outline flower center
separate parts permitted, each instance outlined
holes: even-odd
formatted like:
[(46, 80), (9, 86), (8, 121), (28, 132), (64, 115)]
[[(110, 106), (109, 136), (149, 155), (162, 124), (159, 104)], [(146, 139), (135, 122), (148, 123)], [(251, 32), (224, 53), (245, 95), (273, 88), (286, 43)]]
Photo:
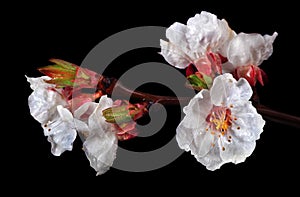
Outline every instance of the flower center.
[(232, 124), (231, 111), (229, 108), (220, 106), (213, 106), (210, 113), (207, 117), (206, 120), (209, 124), (210, 128), (214, 131), (219, 131), (224, 136), (228, 129)]

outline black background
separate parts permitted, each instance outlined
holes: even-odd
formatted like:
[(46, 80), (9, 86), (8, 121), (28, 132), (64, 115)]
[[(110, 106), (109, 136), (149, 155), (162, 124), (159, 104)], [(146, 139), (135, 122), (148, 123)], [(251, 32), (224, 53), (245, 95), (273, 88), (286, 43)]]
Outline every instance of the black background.
[[(266, 122), (265, 128), (254, 152), (245, 162), (238, 165), (228, 164), (213, 172), (207, 170), (189, 153), (185, 153), (172, 163), (158, 170), (140, 173), (125, 172), (113, 168), (103, 175), (96, 177), (95, 172), (90, 166), (81, 148), (81, 141), (77, 138), (72, 152), (66, 152), (60, 157), (52, 156), (50, 150), (50, 144), (43, 135), (40, 125), (30, 116), (27, 101), (31, 91), (24, 75), (35, 77), (41, 76), (35, 69), (48, 64), (48, 58), (60, 58), (78, 64), (82, 61), (88, 52), (101, 41), (114, 33), (134, 27), (151, 25), (168, 27), (175, 22), (185, 23), (191, 17), (203, 10), (216, 14), (220, 18), (225, 18), (232, 29), (238, 32), (271, 34), (276, 30), (279, 35), (275, 41), (273, 55), (261, 65), (269, 77), (269, 83), (259, 90), (262, 103), (274, 109), (287, 113), (300, 116), (298, 77), (299, 57), (298, 51), (299, 41), (299, 35), (296, 29), (298, 24), (296, 6), (290, 3), (261, 5), (261, 2), (248, 1), (233, 4), (212, 2), (208, 5), (201, 1), (180, 1), (162, 5), (162, 2), (143, 1), (135, 3), (122, 3), (114, 2), (110, 4), (104, 3), (99, 5), (95, 4), (81, 3), (64, 5), (60, 3), (49, 3), (29, 5), (18, 5), (25, 8), (20, 12), (16, 11), (17, 18), (11, 23), (12, 37), (10, 46), (15, 45), (11, 51), (13, 55), (18, 54), (12, 60), (19, 62), (16, 71), (22, 71), (19, 77), (24, 85), (22, 98), (18, 98), (18, 103), (23, 103), (24, 116), (20, 118), (25, 123), (12, 123), (22, 129), (12, 129), (10, 139), (16, 140), (11, 150), (13, 154), (9, 153), (13, 158), (8, 160), (9, 170), (19, 185), (29, 184), (24, 191), (35, 192), (38, 184), (42, 184), (45, 191), (50, 192), (56, 187), (66, 191), (95, 191), (100, 195), (104, 192), (136, 193), (140, 187), (144, 192), (160, 193), (159, 188), (167, 192), (174, 191), (189, 192), (194, 190), (198, 196), (204, 193), (212, 194), (219, 192), (227, 194), (232, 194), (241, 189), (243, 194), (251, 192), (257, 193), (263, 190), (268, 192), (277, 191), (293, 192), (299, 173), (299, 165), (297, 161), (299, 154), (300, 137), (298, 129), (270, 121)], [(180, 120), (178, 108), (169, 108), (173, 115), (168, 116), (169, 120), (158, 136), (147, 141), (137, 139), (120, 144), (138, 150), (148, 150), (166, 141), (175, 134), (175, 129)], [(139, 63), (150, 61), (166, 62), (157, 53), (160, 49), (146, 49), (131, 52), (122, 56), (112, 63), (112, 67), (122, 64), (123, 68), (129, 68)], [(115, 70), (111, 74), (122, 74), (120, 70)], [(108, 186), (114, 187), (114, 190), (108, 190)], [(160, 87), (162, 92), (167, 90)]]

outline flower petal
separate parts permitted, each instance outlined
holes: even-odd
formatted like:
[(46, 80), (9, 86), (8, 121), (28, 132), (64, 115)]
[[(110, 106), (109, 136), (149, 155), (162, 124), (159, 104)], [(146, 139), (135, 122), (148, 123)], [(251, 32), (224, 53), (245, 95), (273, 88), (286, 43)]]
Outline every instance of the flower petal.
[(176, 46), (181, 48), (182, 51), (186, 54), (188, 54), (189, 49), (190, 50), (187, 42), (185, 34), (186, 34), (187, 30), (187, 26), (180, 23), (176, 22), (174, 24), (169, 27), (166, 31), (166, 36), (172, 44)]
[(215, 140), (215, 136), (209, 132), (204, 132), (198, 131), (198, 132), (195, 136), (194, 134), (194, 139), (190, 145), (191, 152), (192, 154), (197, 156), (198, 157), (202, 157), (206, 156), (206, 155), (213, 147), (214, 142)]
[(87, 137), (88, 137), (92, 134), (91, 131), (86, 122), (76, 119), (74, 119), (74, 124), (77, 132), (78, 132), (79, 136), (83, 142), (84, 141), (85, 141)]
[(238, 101), (243, 100), (249, 100), (251, 97), (253, 92), (252, 91), (251, 87), (248, 82), (244, 79), (240, 79), (238, 82), (234, 79), (232, 75), (228, 73), (219, 76), (215, 78), (212, 86), (210, 91), (211, 99), (212, 103), (217, 106), (219, 106), (223, 105), (228, 106)]
[[(91, 167), (92, 167), (97, 171), (97, 175), (100, 175), (106, 172), (112, 165), (116, 157), (117, 145), (117, 139), (114, 133), (112, 132), (105, 132), (105, 134), (100, 136), (99, 135), (95, 135), (88, 137), (86, 141), (84, 142), (83, 147), (87, 157), (90, 162)], [(104, 130), (100, 132), (104, 133)]]
[(222, 150), (220, 155), (223, 161), (227, 163), (230, 162), (237, 164), (245, 161), (246, 158), (251, 155), (254, 150), (256, 145), (255, 141), (248, 141), (250, 142), (241, 141), (233, 136), (232, 139), (232, 143), (229, 143), (225, 141), (226, 142), (221, 145), (226, 149), (223, 152)]
[(211, 102), (210, 101), (210, 95), (208, 90), (204, 89), (203, 89), (193, 98), (190, 101), (188, 105), (183, 108), (183, 112), (186, 114), (186, 121), (183, 121), (185, 126), (189, 128), (199, 128), (194, 126), (197, 122), (201, 123), (205, 121), (207, 116), (209, 112), (212, 108), (213, 107)]
[(259, 34), (250, 34), (240, 33), (232, 39), (232, 40), (229, 45), (227, 53), (227, 57), (230, 62), (235, 66), (235, 68), (239, 66), (256, 65), (256, 66), (260, 65), (263, 61), (269, 58), (273, 51), (273, 47), (272, 45), (275, 39), (278, 34), (275, 32), (272, 36), (266, 35), (264, 37)]
[(239, 91), (235, 84), (237, 82), (236, 81), (232, 76), (231, 74), (226, 73), (224, 74), (219, 76), (215, 78), (212, 86), (210, 91), (211, 99), (212, 103), (217, 106), (226, 105), (228, 102), (229, 104), (231, 100), (238, 100), (239, 96), (239, 94), (238, 96)]
[(245, 102), (245, 101), (237, 104), (231, 109), (232, 113), (237, 119), (233, 121), (231, 129), (232, 131), (232, 135), (239, 139), (241, 141), (254, 141), (258, 139), (259, 139), (260, 135), (263, 131), (263, 128), (265, 124), (265, 121), (263, 120), (261, 115), (257, 113), (256, 108), (252, 106), (251, 102), (249, 101)]
[(34, 90), (28, 99), (28, 104), (30, 111), (31, 115), (39, 122), (42, 124), (47, 123), (51, 118), (52, 120), (57, 110), (56, 108), (59, 104), (60, 105), (66, 106), (66, 102), (58, 92), (53, 89), (53, 85), (49, 84), (48, 84), (43, 80), (48, 79), (48, 77), (30, 78), (26, 77), (29, 83), (30, 81), (31, 87)]
[(195, 157), (197, 160), (199, 162), (205, 166), (206, 166), (207, 169), (213, 171), (220, 168), (225, 162), (221, 159), (220, 154), (220, 150), (218, 146), (215, 146), (215, 147), (211, 149), (209, 153), (204, 157), (200, 157), (196, 155), (195, 156)]
[(273, 43), (276, 38), (278, 35), (277, 31), (276, 33), (275, 31), (272, 36), (268, 35), (265, 35), (263, 36), (265, 41), (265, 47), (263, 48), (264, 50), (262, 52), (262, 58), (261, 63), (258, 64), (261, 64), (263, 60), (266, 60), (272, 55), (273, 51)]
[(56, 132), (57, 133), (49, 136), (48, 135), (48, 140), (51, 144), (51, 150), (52, 154), (56, 156), (60, 156), (63, 152), (67, 150), (71, 151), (73, 146), (73, 143), (76, 137), (76, 130), (72, 128), (70, 128), (68, 124), (64, 126), (66, 127), (61, 128), (64, 130), (60, 130)]
[(86, 102), (77, 109), (74, 112), (74, 117), (79, 120), (85, 121), (86, 122), (91, 114), (92, 114), (98, 105), (97, 103), (93, 102)]
[(241, 101), (248, 101), (252, 96), (253, 92), (251, 87), (247, 80), (243, 78), (241, 78), (237, 81), (236, 85), (239, 91), (239, 96)]
[(175, 45), (170, 42), (167, 42), (163, 40), (160, 40), (161, 52), (161, 54), (165, 59), (168, 63), (178, 68), (183, 69), (187, 67), (192, 61), (190, 57), (186, 54), (184, 52), (182, 49)]
[(186, 37), (189, 44), (189, 48), (194, 52), (203, 55), (209, 50), (215, 53), (221, 53), (224, 57), (226, 56), (227, 46), (229, 42), (235, 34), (229, 27), (225, 20), (219, 20), (216, 15), (212, 14), (208, 12), (202, 11), (201, 13), (196, 15), (188, 20), (187, 25), (187, 30)]
[(62, 121), (68, 122), (72, 122), (73, 120), (73, 116), (71, 112), (67, 109), (62, 106), (63, 105), (58, 105), (57, 108), (58, 113)]
[(179, 147), (187, 151), (191, 150), (193, 155), (198, 155), (202, 156), (206, 154), (211, 148), (212, 142), (214, 139), (210, 132), (208, 136), (205, 129), (207, 126), (206, 118), (210, 111), (212, 107), (210, 100), (209, 90), (201, 90), (195, 97), (191, 99), (189, 105), (184, 108), (184, 112), (186, 115), (177, 128), (176, 139), (179, 145)]
[(216, 42), (218, 33), (220, 32), (216, 32), (218, 25), (218, 21), (217, 17), (213, 14), (203, 11), (199, 14), (196, 14), (194, 17), (190, 18), (187, 22), (187, 26), (188, 30), (186, 36), (190, 46), (191, 50), (197, 52), (204, 55), (210, 43), (212, 43)]
[(48, 80), (52, 79), (51, 78), (47, 76), (37, 77), (39, 78), (33, 78), (25, 76), (27, 80), (30, 84), (30, 86), (32, 90), (36, 90), (38, 88), (42, 88), (55, 87), (55, 85), (53, 84), (49, 84), (44, 81)]
[(97, 128), (102, 128), (102, 130), (110, 130), (111, 126), (111, 124), (106, 122), (102, 112), (103, 110), (112, 106), (113, 104), (113, 103), (112, 99), (107, 97), (107, 95), (101, 97), (97, 106), (94, 111), (90, 116), (88, 120), (88, 124), (90, 129), (93, 130), (94, 128), (97, 132), (98, 130), (101, 131)]

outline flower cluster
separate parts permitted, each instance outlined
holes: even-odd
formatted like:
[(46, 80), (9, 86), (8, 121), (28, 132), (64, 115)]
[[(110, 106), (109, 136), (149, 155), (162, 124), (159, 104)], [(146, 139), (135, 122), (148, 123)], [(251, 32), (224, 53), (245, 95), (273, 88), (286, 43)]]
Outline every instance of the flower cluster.
[[(108, 170), (116, 157), (117, 145), (118, 140), (126, 140), (136, 136), (135, 125), (135, 121), (147, 112), (147, 105), (144, 103), (133, 104), (119, 100), (114, 101), (102, 93), (106, 90), (98, 90), (93, 94), (82, 93), (80, 89), (96, 86), (101, 86), (100, 84), (102, 77), (93, 71), (87, 70), (65, 61), (56, 59), (51, 59), (54, 64), (40, 69), (46, 76), (35, 78), (26, 77), (33, 91), (28, 99), (28, 103), (31, 115), (40, 123), (44, 131), (44, 135), (48, 137), (48, 140), (51, 144), (51, 151), (53, 155), (59, 156), (66, 150), (72, 150), (72, 145), (78, 133), (83, 141), (83, 149), (92, 167), (96, 170), (98, 175), (102, 174)], [(79, 72), (79, 79), (77, 82), (77, 76)], [(99, 99), (98, 103), (94, 102)]]
[[(177, 128), (176, 137), (179, 147), (192, 153), (196, 159), (210, 170), (214, 170), (229, 162), (236, 163), (242, 162), (251, 155), (262, 132), (265, 122), (251, 102), (252, 90), (257, 81), (264, 86), (266, 75), (258, 66), (271, 55), (273, 51), (272, 45), (277, 35), (276, 31), (272, 36), (268, 35), (237, 33), (231, 29), (225, 20), (220, 20), (214, 15), (203, 11), (188, 20), (186, 25), (176, 22), (167, 29), (166, 34), (168, 41), (160, 40), (161, 54), (169, 64), (180, 69), (185, 69), (188, 83), (186, 85), (198, 92), (196, 96), (190, 100), (188, 105), (183, 109), (185, 116)], [(127, 140), (137, 136), (136, 121), (148, 112), (149, 107), (156, 100), (144, 100), (134, 104), (124, 100), (112, 100), (109, 96), (116, 82), (88, 69), (82, 68), (66, 61), (55, 59), (50, 59), (53, 64), (39, 69), (45, 76), (34, 78), (26, 77), (33, 91), (28, 99), (28, 103), (31, 115), (40, 123), (44, 133), (51, 145), (52, 155), (59, 156), (67, 150), (72, 150), (73, 142), (78, 134), (83, 142), (83, 149), (92, 167), (96, 170), (97, 174), (103, 174), (112, 166), (117, 154), (118, 140)], [(94, 87), (95, 93), (85, 93), (81, 90)]]
[(179, 23), (175, 23), (167, 29), (166, 36), (169, 40), (169, 43), (161, 39), (161, 53), (168, 63), (176, 67), (182, 69), (186, 69), (186, 74), (192, 87), (199, 92), (183, 110), (186, 115), (178, 127), (176, 137), (179, 147), (187, 151), (191, 151), (192, 155), (209, 170), (214, 170), (219, 168), (224, 164), (230, 162), (237, 164), (244, 161), (253, 151), (263, 129), (265, 122), (253, 106), (250, 100), (253, 92), (251, 86), (255, 86), (257, 81), (263, 86), (266, 75), (258, 66), (272, 54), (273, 50), (272, 44), (277, 35), (276, 31), (272, 36), (266, 35), (241, 33), (237, 34), (230, 28), (225, 20), (220, 20), (214, 15), (204, 11), (187, 20), (187, 25)]

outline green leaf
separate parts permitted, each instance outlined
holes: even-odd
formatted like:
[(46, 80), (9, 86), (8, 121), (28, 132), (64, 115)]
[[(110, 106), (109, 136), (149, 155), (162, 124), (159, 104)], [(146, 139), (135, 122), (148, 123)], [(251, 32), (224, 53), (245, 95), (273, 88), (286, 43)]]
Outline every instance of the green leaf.
[(204, 75), (203, 73), (203, 78), (208, 88), (210, 88), (211, 87), (213, 82), (212, 77), (211, 77), (207, 75)]
[(201, 88), (202, 89), (208, 89), (208, 87), (205, 81), (205, 80), (199, 78), (199, 77), (194, 74), (191, 75), (187, 77), (189, 81), (192, 86), (197, 87), (197, 89)]

